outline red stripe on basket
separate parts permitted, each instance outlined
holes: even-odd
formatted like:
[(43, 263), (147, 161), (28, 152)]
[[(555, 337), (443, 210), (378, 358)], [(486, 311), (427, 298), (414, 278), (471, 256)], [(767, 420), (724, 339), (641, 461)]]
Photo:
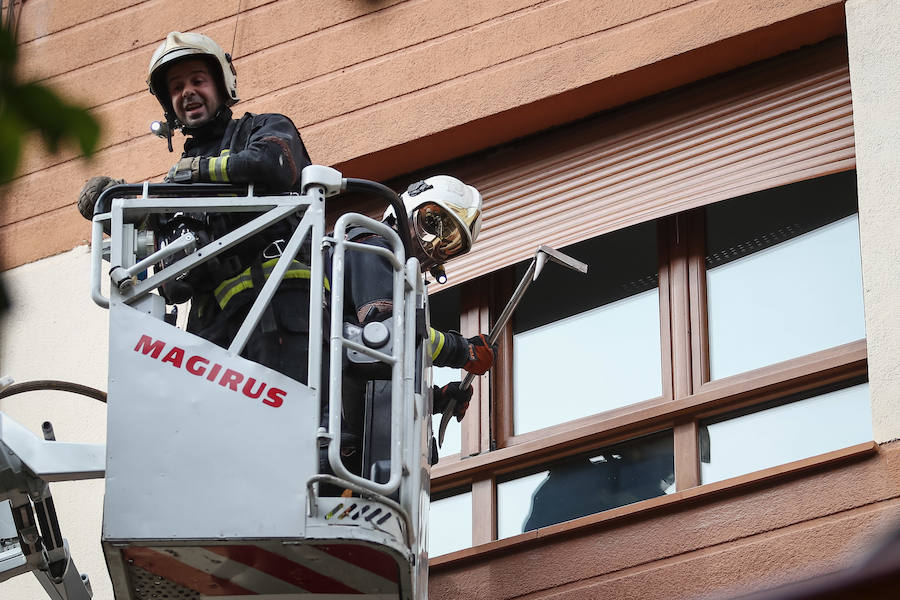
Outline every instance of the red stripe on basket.
[(369, 571), (395, 583), (399, 583), (399, 571), (398, 566), (394, 558), (388, 554), (367, 546), (348, 544), (339, 544), (337, 545), (316, 545), (317, 548), (335, 557)]
[(133, 561), (133, 565), (137, 566), (151, 573), (207, 596), (248, 595), (257, 595), (256, 593), (233, 584), (229, 580), (214, 576), (201, 570), (194, 568), (183, 563), (163, 552), (148, 548), (130, 547), (122, 551), (123, 557), (128, 561)]
[(256, 546), (246, 545), (225, 545), (204, 547), (209, 551), (250, 567), (274, 577), (302, 588), (312, 593), (353, 594), (361, 594), (365, 592), (347, 586), (343, 583), (295, 562), (285, 557)]

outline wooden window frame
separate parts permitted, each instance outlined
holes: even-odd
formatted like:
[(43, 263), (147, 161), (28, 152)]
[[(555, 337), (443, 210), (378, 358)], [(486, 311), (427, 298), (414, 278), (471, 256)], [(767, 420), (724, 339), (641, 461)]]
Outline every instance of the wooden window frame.
[[(478, 385), (470, 410), (470, 417), (463, 421), (465, 458), (458, 456), (442, 459), (432, 470), (432, 488), (438, 491), (471, 485), (473, 506), (473, 544), (496, 544), (496, 482), (498, 477), (628, 439), (669, 429), (673, 430), (676, 494), (695, 488), (705, 489), (700, 480), (699, 421), (732, 411), (867, 375), (866, 339), (859, 340), (710, 382), (706, 287), (704, 208), (700, 208), (658, 219), (660, 325), (663, 396), (520, 435), (512, 435), (513, 385), (512, 327), (507, 327), (500, 339), (500, 356), (488, 386), (486, 377), (475, 378)], [(463, 291), (461, 327), (466, 336), (489, 330), (489, 315), (498, 315), (515, 284), (511, 266), (491, 275), (487, 284), (469, 281)]]

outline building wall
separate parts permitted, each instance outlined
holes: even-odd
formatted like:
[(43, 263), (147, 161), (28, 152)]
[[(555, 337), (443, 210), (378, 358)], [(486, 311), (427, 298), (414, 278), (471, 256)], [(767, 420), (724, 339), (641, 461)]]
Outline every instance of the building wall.
[[(20, 30), (23, 75), (41, 78), (90, 106), (106, 126), (100, 152), (90, 164), (77, 160), (71, 152), (49, 157), (36, 144), (27, 148), (19, 178), (5, 190), (0, 211), (0, 260), (15, 301), (0, 338), (0, 371), (19, 380), (65, 379), (105, 389), (106, 313), (87, 298), (87, 226), (72, 206), (81, 183), (95, 172), (133, 180), (158, 179), (175, 159), (145, 128), (160, 112), (143, 85), (151, 52), (170, 28), (205, 32), (227, 46), (233, 36), (242, 110), (283, 112), (296, 121), (315, 161), (340, 167), (347, 175), (384, 178), (490, 146), (841, 33), (845, 26), (843, 1), (816, 0), (731, 2), (723, 0), (576, 1), (495, 0), (491, 2), (265, 0), (195, 4), (167, 1), (112, 0), (65, 3), (30, 0), (23, 5)], [(587, 528), (554, 530), (535, 540), (488, 544), (463, 558), (440, 562), (433, 569), (432, 598), (560, 596), (569, 598), (710, 596), (790, 581), (847, 566), (896, 518), (900, 484), (896, 443), (842, 458), (834, 468), (801, 469), (776, 478), (719, 488), (704, 487), (633, 512), (601, 514)], [(850, 0), (846, 7), (857, 136), (860, 217), (869, 366), (876, 442), (900, 438), (898, 353), (900, 322), (895, 309), (896, 271), (898, 208), (883, 196), (891, 187), (899, 129), (890, 104), (899, 79), (890, 58), (900, 43), (900, 8), (889, 0)], [(53, 484), (63, 535), (69, 539), (79, 569), (91, 574), (96, 598), (112, 597), (99, 544), (102, 483)], [(101, 442), (105, 433), (104, 408), (96, 401), (64, 394), (29, 394), (0, 401), (0, 409), (38, 433), (42, 420), (53, 420), (59, 440)], [(0, 597), (19, 599), (43, 597), (34, 578), (25, 576), (0, 584)]]
[[(3, 272), (4, 282), (12, 297), (12, 306), (2, 325), (0, 340), (0, 373), (11, 376), (18, 382), (52, 379), (74, 382), (106, 391), (107, 385), (108, 312), (93, 303), (88, 294), (90, 249), (86, 246), (79, 246), (67, 252)], [(112, 598), (112, 590), (99, 542), (102, 516), (103, 480), (52, 483), (51, 487), (63, 537), (68, 540), (76, 566), (91, 577), (95, 598)], [(34, 392), (20, 394), (0, 400), (0, 410), (39, 436), (43, 421), (50, 420), (59, 441), (104, 444), (106, 435), (106, 406), (95, 400), (66, 392)], [(10, 600), (41, 599), (45, 594), (35, 578), (29, 574), (0, 583), (0, 597)]]
[(895, 358), (900, 355), (900, 321), (897, 317), (896, 300), (900, 291), (900, 279), (895, 268), (889, 266), (900, 253), (900, 242), (892, 232), (900, 230), (900, 173), (897, 167), (900, 136), (900, 116), (892, 107), (900, 93), (900, 66), (889, 58), (900, 45), (900, 6), (888, 0), (851, 0), (846, 6), (852, 94), (854, 106), (864, 291), (870, 381), (873, 404), (873, 425), (876, 442), (900, 438), (900, 366)]
[(429, 599), (484, 598), (552, 598), (562, 600), (638, 598), (649, 600), (680, 598), (728, 598), (849, 568), (868, 556), (888, 531), (900, 522), (899, 444), (883, 445), (879, 453), (827, 469), (820, 468), (770, 481), (751, 481), (719, 487), (714, 484), (695, 488), (693, 493), (645, 501), (640, 512), (624, 507), (599, 514), (577, 529), (566, 529), (563, 524), (538, 530), (531, 539), (487, 544), (481, 552), (464, 559), (431, 565)]
[[(146, 70), (152, 51), (170, 29), (195, 30), (211, 35), (234, 55), (242, 110), (284, 112), (296, 122), (315, 162), (338, 166), (353, 176), (383, 178), (464, 154), (840, 33), (843, 28), (842, 3), (835, 0), (749, 1), (736, 8), (727, 0), (558, 1), (352, 0), (335, 3), (322, 0), (236, 1), (191, 4), (169, 0), (58, 3), (50, 0), (24, 2), (21, 15), (21, 75), (38, 78), (90, 106), (105, 126), (99, 152), (90, 164), (74, 160), (72, 151), (49, 157), (36, 145), (26, 150), (19, 178), (11, 186), (0, 212), (0, 267), (8, 268), (69, 249), (87, 239), (87, 226), (71, 208), (82, 181), (101, 172), (133, 181), (159, 178), (174, 161), (160, 140), (148, 134), (148, 123), (160, 117), (159, 107), (145, 89)], [(40, 234), (50, 228), (57, 233), (51, 240)]]
[(898, 406), (897, 335), (900, 324), (896, 309), (896, 235), (900, 213), (896, 200), (897, 118), (891, 108), (899, 80), (893, 58), (900, 41), (900, 6), (883, 0), (852, 0), (845, 5), (856, 138), (860, 225), (868, 360), (875, 448), (833, 455), (829, 460), (797, 464), (716, 484), (703, 485), (661, 499), (648, 501), (486, 544), (432, 560), (430, 598), (490, 597), (495, 598), (727, 598), (853, 569), (874, 555), (885, 536), (900, 527), (898, 472)]

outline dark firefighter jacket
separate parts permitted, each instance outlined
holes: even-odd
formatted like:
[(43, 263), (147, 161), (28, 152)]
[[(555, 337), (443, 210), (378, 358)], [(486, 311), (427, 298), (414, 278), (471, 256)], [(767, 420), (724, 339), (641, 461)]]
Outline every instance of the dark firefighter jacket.
[[(386, 259), (373, 253), (348, 251), (345, 257), (345, 320), (354, 321), (361, 325), (384, 318), (390, 314), (392, 303), (392, 268)], [(468, 360), (468, 341), (456, 332), (442, 332), (430, 327), (428, 340), (434, 366), (462, 368)], [(365, 228), (358, 227), (349, 230), (347, 235), (351, 241), (388, 248), (384, 238)]]
[[(311, 162), (295, 126), (287, 117), (277, 114), (246, 114), (240, 119), (231, 119), (231, 111), (225, 107), (214, 120), (200, 128), (184, 131), (191, 136), (186, 142), (182, 157), (200, 157), (199, 178), (201, 182), (253, 183), (268, 192), (300, 191), (300, 171)], [(246, 308), (255, 296), (277, 259), (264, 257), (263, 253), (275, 240), (288, 240), (297, 222), (287, 220), (273, 226), (240, 245), (236, 255), (223, 257), (218, 275), (210, 278), (210, 285), (196, 291), (187, 330), (225, 346), (234, 334), (234, 324), (242, 319)], [(362, 324), (391, 309), (391, 266), (382, 258), (366, 253), (350, 252), (348, 258), (345, 306), (356, 313), (347, 317)], [(429, 344), (435, 366), (463, 367), (467, 359), (467, 340), (455, 332), (440, 332), (431, 328)], [(287, 328), (302, 333), (308, 332), (306, 307), (291, 298), (290, 304), (276, 297), (272, 304), (276, 323), (271, 323), (272, 315), (267, 315), (260, 327), (267, 327)], [(218, 237), (251, 219), (253, 214), (230, 213), (206, 215), (214, 236)], [(300, 257), (288, 271), (278, 296), (294, 282), (309, 284), (308, 257)], [(366, 231), (351, 234), (359, 241), (385, 246), (383, 238)]]
[[(199, 182), (244, 184), (253, 183), (261, 193), (300, 192), (300, 176), (302, 169), (312, 163), (296, 128), (289, 118), (279, 114), (260, 114), (246, 113), (241, 119), (232, 119), (230, 109), (224, 107), (212, 121), (198, 128), (186, 129), (185, 134), (191, 136), (186, 140), (182, 157), (201, 157), (199, 168)], [(234, 333), (223, 321), (238, 322), (271, 270), (277, 256), (266, 257), (263, 253), (275, 243), (289, 238), (297, 224), (298, 220), (289, 218), (273, 225), (237, 246), (235, 251), (220, 256), (207, 273), (197, 277), (187, 329), (221, 345), (227, 345)], [(281, 326), (305, 331), (307, 318), (306, 311), (294, 306), (286, 307), (284, 301), (274, 301), (277, 323), (272, 323), (272, 313), (264, 317), (263, 329)], [(208, 213), (205, 219), (212, 235), (220, 237), (255, 217), (256, 213)], [(285, 276), (287, 290), (296, 281), (308, 286), (309, 272), (306, 261), (295, 261)], [(290, 315), (280, 314), (290, 310)]]

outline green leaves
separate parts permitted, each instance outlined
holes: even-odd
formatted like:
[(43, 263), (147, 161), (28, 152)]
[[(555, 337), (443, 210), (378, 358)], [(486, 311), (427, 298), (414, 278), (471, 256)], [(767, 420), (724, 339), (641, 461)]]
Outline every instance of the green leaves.
[(7, 27), (0, 26), (0, 184), (13, 178), (21, 153), (22, 139), (30, 130), (40, 133), (49, 152), (56, 153), (61, 143), (71, 141), (77, 143), (82, 153), (88, 156), (95, 150), (100, 134), (99, 123), (84, 109), (69, 103), (47, 87), (35, 82), (19, 83), (15, 76), (15, 66), (17, 58), (17, 47)]
[[(16, 78), (15, 67), (18, 56), (15, 40), (5, 23), (0, 20), (0, 185), (14, 178), (22, 151), (22, 140), (29, 131), (36, 131), (41, 135), (48, 150), (52, 153), (57, 152), (61, 143), (68, 141), (75, 141), (84, 155), (90, 156), (96, 148), (100, 132), (99, 124), (86, 110), (65, 101), (50, 89), (38, 83), (19, 83)], [(8, 309), (10, 301), (0, 280), (0, 316)], [(0, 198), (4, 191), (0, 187)]]

